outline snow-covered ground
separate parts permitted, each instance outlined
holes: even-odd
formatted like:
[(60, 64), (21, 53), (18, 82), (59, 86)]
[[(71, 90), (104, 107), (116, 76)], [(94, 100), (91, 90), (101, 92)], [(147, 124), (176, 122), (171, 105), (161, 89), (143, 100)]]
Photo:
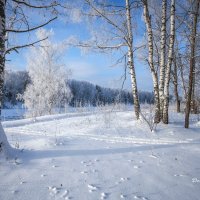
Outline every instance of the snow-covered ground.
[(100, 114), (92, 112), (88, 113), (75, 113), (41, 117), (36, 119), (27, 119), (2, 123), (11, 144), (21, 150), (17, 154), (17, 160), (7, 162), (1, 158), (0, 163), (0, 200), (37, 200), (60, 199), (88, 200), (109, 199), (116, 200), (120, 199), (157, 200), (200, 200), (200, 124), (194, 116), (190, 130), (183, 129), (183, 118), (182, 114), (171, 113), (171, 121), (169, 125), (159, 125), (154, 133), (150, 132), (148, 127), (143, 121), (135, 122), (133, 111), (119, 112), (104, 111)]

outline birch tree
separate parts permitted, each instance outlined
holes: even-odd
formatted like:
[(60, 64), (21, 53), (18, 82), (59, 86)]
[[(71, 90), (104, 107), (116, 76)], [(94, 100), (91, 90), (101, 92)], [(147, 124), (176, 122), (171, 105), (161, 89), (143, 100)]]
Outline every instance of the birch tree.
[(154, 45), (153, 44), (153, 33), (151, 24), (151, 20), (148, 7), (148, 3), (147, 0), (143, 0), (144, 8), (144, 15), (145, 21), (148, 37), (148, 62), (151, 72), (153, 81), (154, 91), (154, 96), (155, 112), (154, 123), (159, 123), (160, 121), (160, 107), (159, 92), (158, 77), (157, 72), (154, 65), (153, 56), (154, 58), (153, 54), (154, 50), (153, 49)]
[(175, 39), (175, 0), (171, 0), (171, 4), (170, 19), (170, 38), (169, 42), (168, 57), (167, 62), (165, 75), (164, 92), (163, 112), (163, 123), (168, 124), (168, 119), (169, 101), (169, 89), (170, 77), (171, 69), (173, 58), (174, 43)]
[(130, 3), (129, 0), (126, 0), (126, 8), (127, 26), (128, 34), (127, 38), (128, 50), (128, 62), (130, 70), (131, 79), (132, 83), (132, 90), (134, 102), (134, 106), (135, 110), (136, 119), (139, 119), (140, 106), (139, 101), (137, 89), (137, 84), (135, 70), (133, 58), (133, 37), (131, 21)]
[[(129, 67), (131, 79), (132, 91), (134, 102), (134, 110), (136, 119), (139, 119), (140, 113), (140, 107), (136, 77), (134, 61), (134, 52), (138, 47), (134, 47), (133, 40), (133, 35), (132, 14), (132, 10), (134, 6), (133, 1), (131, 4), (130, 0), (124, 0), (124, 3), (119, 5), (110, 3), (106, 1), (96, 2), (89, 0), (85, 0), (85, 1), (91, 10), (89, 11), (88, 15), (93, 18), (98, 21), (98, 25), (97, 29), (101, 26), (101, 31), (96, 30), (94, 26), (92, 27), (94, 36), (93, 35), (92, 41), (80, 42), (75, 45), (85, 48), (89, 48), (94, 49), (101, 52), (110, 51), (117, 51), (123, 54), (116, 63), (117, 64), (127, 57), (128, 57), (126, 65)], [(104, 27), (99, 25), (99, 19), (102, 23), (106, 23)], [(137, 1), (135, 7), (137, 7), (138, 2)]]
[(162, 14), (161, 23), (162, 21), (161, 30), (160, 48), (160, 69), (159, 84), (159, 88), (160, 106), (160, 115), (161, 119), (163, 115), (163, 111), (164, 93), (164, 88), (165, 72), (165, 68), (166, 62), (165, 64), (166, 50), (166, 22), (167, 4), (167, 0), (162, 0)]

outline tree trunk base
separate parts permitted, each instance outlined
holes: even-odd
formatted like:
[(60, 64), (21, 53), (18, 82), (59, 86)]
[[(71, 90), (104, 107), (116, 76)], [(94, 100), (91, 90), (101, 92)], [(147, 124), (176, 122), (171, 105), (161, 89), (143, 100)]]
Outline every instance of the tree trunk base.
[(4, 155), (2, 156), (5, 157), (7, 159), (11, 159), (15, 157), (14, 154), (15, 150), (11, 147), (8, 141), (5, 133), (2, 126), (1, 121), (0, 124), (0, 155)]

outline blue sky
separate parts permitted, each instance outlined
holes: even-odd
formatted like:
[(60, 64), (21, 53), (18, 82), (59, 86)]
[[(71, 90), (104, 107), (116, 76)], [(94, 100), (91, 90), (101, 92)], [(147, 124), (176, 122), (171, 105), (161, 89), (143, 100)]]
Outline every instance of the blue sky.
[[(71, 47), (66, 50), (63, 57), (63, 60), (66, 65), (72, 72), (71, 78), (75, 79), (80, 80), (88, 81), (95, 84), (98, 84), (105, 87), (117, 88), (121, 88), (123, 80), (124, 69), (124, 65), (120, 66), (112, 67), (111, 66), (117, 58), (117, 56), (112, 54), (107, 54), (93, 53), (91, 52), (83, 54), (79, 48)], [(57, 42), (61, 42), (69, 37), (74, 36), (83, 39), (89, 38), (88, 30), (84, 23), (67, 23), (62, 21), (56, 20), (44, 28), (49, 29), (53, 29), (54, 33), (53, 39)], [(148, 67), (144, 65), (145, 64), (135, 58), (135, 63), (138, 85), (138, 90), (152, 91), (152, 85), (151, 76)], [(10, 69), (17, 70), (26, 70), (26, 57), (29, 49), (24, 49), (19, 51), (19, 54), (14, 52), (7, 57), (11, 61), (7, 62)], [(27, 35), (17, 35), (20, 42), (25, 43), (29, 40), (35, 40), (35, 34), (34, 32), (27, 37)], [(141, 27), (137, 32), (134, 39), (135, 43), (139, 43), (141, 36), (138, 32), (143, 32), (142, 27), (143, 29), (142, 20), (137, 18)], [(127, 69), (127, 79), (124, 87), (127, 89), (131, 89), (129, 73)]]

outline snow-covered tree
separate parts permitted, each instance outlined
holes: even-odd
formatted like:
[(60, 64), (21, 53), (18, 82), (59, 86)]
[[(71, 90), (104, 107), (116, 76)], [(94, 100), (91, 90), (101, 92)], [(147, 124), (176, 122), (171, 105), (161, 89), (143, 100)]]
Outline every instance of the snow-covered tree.
[[(60, 62), (60, 58), (62, 54), (64, 49), (62, 44), (58, 44), (54, 43), (49, 39), (48, 39), (41, 42), (41, 47), (34, 48), (36, 47), (31, 48), (30, 52), (27, 58), (27, 62), (28, 72), (31, 79), (31, 83), (27, 87), (23, 96), (24, 101), (26, 106), (33, 116), (38, 116), (46, 114), (51, 114), (53, 109), (53, 108), (57, 108), (68, 103), (71, 98), (71, 92), (67, 84), (67, 78), (69, 74), (64, 65)], [(44, 29), (40, 29), (42, 30), (37, 31), (37, 35), (38, 39), (46, 37), (50, 37), (53, 33), (52, 31), (48, 31)]]

